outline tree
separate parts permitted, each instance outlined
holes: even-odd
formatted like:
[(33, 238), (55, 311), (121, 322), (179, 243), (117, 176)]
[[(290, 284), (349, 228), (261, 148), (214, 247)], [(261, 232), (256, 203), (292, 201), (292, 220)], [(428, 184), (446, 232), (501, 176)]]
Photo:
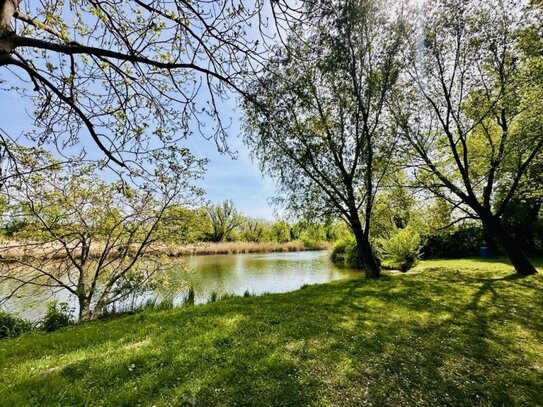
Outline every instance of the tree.
[(142, 171), (149, 162), (149, 153), (160, 148), (167, 151), (195, 132), (214, 138), (222, 149), (226, 149), (225, 138), (228, 124), (220, 112), (222, 100), (241, 90), (240, 84), (246, 74), (253, 71), (259, 60), (256, 35), (248, 35), (247, 30), (263, 29), (265, 23), (259, 20), (263, 2), (252, 3), (235, 0), (210, 1), (206, 0), (188, 1), (138, 0), (121, 3), (113, 0), (97, 1), (72, 1), (60, 3), (55, 0), (24, 2), (20, 0), (0, 0), (0, 65), (5, 91), (18, 92), (36, 106), (32, 116), (36, 128), (25, 133), (33, 146), (52, 142), (64, 156), (78, 155), (85, 146), (80, 140), (88, 135), (116, 167), (132, 166)]
[(422, 32), (413, 31), (405, 87), (415, 84), (415, 89), (404, 93), (404, 108), (398, 108), (397, 119), (407, 141), (418, 159), (415, 164), (419, 181), (431, 191), (464, 211), (466, 217), (480, 219), (484, 227), (501, 245), (519, 274), (537, 273), (518, 243), (504, 226), (502, 219), (543, 146), (543, 111), (541, 82), (532, 80), (523, 57), (519, 50), (517, 38), (519, 32), (530, 24), (529, 14), (515, 1), (473, 1), (443, 0), (424, 4)]
[(245, 219), (238, 211), (231, 200), (225, 200), (222, 204), (218, 204), (208, 207), (207, 211), (212, 230), (210, 236), (210, 240), (214, 242), (219, 242), (228, 240), (234, 230), (244, 224)]
[(211, 233), (211, 225), (208, 217), (207, 212), (204, 208), (192, 209), (179, 205), (172, 205), (165, 210), (162, 221), (157, 229), (156, 237), (163, 242), (168, 242), (180, 244), (192, 243), (203, 240)]
[[(29, 177), (12, 179), (2, 190), (2, 195), (7, 197), (10, 206), (11, 216), (24, 219), (26, 226), (17, 240), (4, 248), (9, 259), (0, 263), (0, 283), (10, 283), (11, 291), (2, 301), (7, 301), (23, 287), (27, 286), (45, 288), (55, 291), (64, 290), (76, 297), (79, 305), (79, 319), (86, 320), (99, 316), (107, 307), (147, 288), (154, 278), (156, 272), (164, 267), (159, 255), (152, 250), (156, 242), (156, 231), (170, 205), (178, 203), (183, 199), (192, 200), (194, 195), (186, 180), (192, 178), (190, 167), (165, 168), (154, 184), (143, 184), (136, 188), (123, 182), (107, 183), (92, 175), (95, 168), (72, 164), (68, 166), (55, 165), (55, 160), (48, 155), (36, 156), (36, 150), (20, 150), (19, 163), (27, 163), (23, 169), (33, 174)], [(43, 167), (43, 163), (51, 164), (48, 171), (33, 172), (31, 166)], [(32, 239), (23, 239), (24, 233)]]
[(245, 103), (246, 121), (245, 142), (260, 161), (262, 169), (277, 179), (283, 195), (282, 201), (294, 212), (303, 213), (310, 218), (341, 216), (353, 231), (361, 257), (359, 263), (370, 277), (379, 277), (380, 269), (370, 243), (371, 217), (375, 199), (383, 176), (391, 170), (392, 154), (395, 143), (395, 130), (386, 125), (387, 107), (397, 79), (403, 35), (403, 23), (400, 13), (392, 3), (368, 0), (339, 2), (323, 1), (308, 4), (303, 18), (292, 27), (293, 31), (275, 53), (260, 78), (249, 86), (247, 91), (257, 103)]
[(252, 242), (261, 242), (265, 237), (268, 230), (268, 224), (263, 220), (255, 219), (251, 218), (247, 218), (243, 226), (243, 231), (242, 236), (244, 240)]
[(270, 238), (274, 241), (278, 243), (286, 243), (290, 241), (291, 235), (290, 231), (291, 227), (285, 220), (280, 220), (275, 222), (271, 225), (269, 233), (270, 233)]

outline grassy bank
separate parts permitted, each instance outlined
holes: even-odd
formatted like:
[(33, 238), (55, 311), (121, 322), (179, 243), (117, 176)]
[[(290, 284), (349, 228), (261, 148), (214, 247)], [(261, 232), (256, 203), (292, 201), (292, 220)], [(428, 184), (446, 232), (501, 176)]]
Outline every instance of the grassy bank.
[[(247, 242), (240, 241), (236, 242), (203, 242), (183, 245), (177, 244), (157, 244), (147, 251), (153, 254), (174, 257), (197, 255), (235, 254), (246, 253), (285, 252), (291, 252), (307, 250), (325, 250), (329, 248), (330, 244), (326, 242), (317, 242), (310, 246), (305, 245), (302, 241), (296, 241), (283, 243), (271, 242)], [(13, 241), (0, 243), (0, 258), (5, 260), (25, 258), (52, 259), (67, 258), (66, 252), (61, 245), (53, 243), (27, 242), (20, 242)], [(90, 250), (91, 257), (99, 257), (104, 247), (99, 243), (95, 243)], [(78, 251), (74, 249), (73, 253), (78, 256)]]
[(308, 287), (292, 293), (226, 300), (205, 305), (158, 312), (148, 312), (114, 320), (83, 324), (50, 334), (35, 333), (0, 342), (0, 405), (13, 406), (41, 405), (164, 406), (192, 405), (197, 406), (342, 406), (362, 405), (405, 406), (471, 405), (484, 406), (537, 406), (543, 399), (543, 274), (518, 279), (510, 266), (499, 261), (446, 260), (422, 262), (412, 273), (390, 274), (377, 281), (358, 279)]

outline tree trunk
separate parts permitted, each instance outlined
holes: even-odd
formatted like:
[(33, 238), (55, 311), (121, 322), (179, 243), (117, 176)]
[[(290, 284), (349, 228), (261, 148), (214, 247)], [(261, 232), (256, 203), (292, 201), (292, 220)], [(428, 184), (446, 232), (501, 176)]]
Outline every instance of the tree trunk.
[(355, 221), (353, 227), (353, 232), (355, 236), (358, 252), (358, 257), (357, 261), (359, 266), (364, 270), (368, 278), (380, 278), (380, 267), (378, 262), (374, 255), (373, 251), (370, 244), (368, 237), (364, 232), (360, 223)]
[(504, 250), (510, 260), (516, 271), (520, 275), (530, 275), (538, 273), (530, 261), (522, 249), (521, 244), (508, 233), (501, 223), (499, 219), (492, 215), (487, 215), (482, 217), (482, 219), (485, 229), (488, 230)]
[(489, 231), (487, 226), (483, 225), (483, 240), (491, 255), (496, 255), (497, 251), (497, 244), (492, 232)]
[(80, 321), (84, 321), (92, 319), (93, 314), (91, 309), (90, 308), (90, 301), (85, 297), (80, 297), (78, 298), (79, 306), (79, 319)]

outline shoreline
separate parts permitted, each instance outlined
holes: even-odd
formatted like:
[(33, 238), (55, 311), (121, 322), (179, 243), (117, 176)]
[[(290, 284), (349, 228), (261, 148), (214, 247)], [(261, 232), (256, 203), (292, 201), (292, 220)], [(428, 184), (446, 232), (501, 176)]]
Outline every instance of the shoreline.
[[(189, 244), (176, 244), (160, 243), (148, 249), (145, 255), (160, 256), (165, 256), (170, 258), (207, 255), (220, 255), (252, 253), (295, 252), (313, 250), (328, 250), (332, 245), (327, 242), (320, 242), (310, 246), (306, 246), (302, 241), (295, 241), (283, 243), (269, 242), (237, 242), (204, 242)], [(63, 248), (53, 244), (30, 241), (26, 242), (19, 242), (13, 241), (0, 244), (0, 262), (8, 262), (23, 258), (48, 259), (64, 259), (68, 257)], [(91, 250), (91, 257), (99, 257), (101, 248), (97, 243)]]

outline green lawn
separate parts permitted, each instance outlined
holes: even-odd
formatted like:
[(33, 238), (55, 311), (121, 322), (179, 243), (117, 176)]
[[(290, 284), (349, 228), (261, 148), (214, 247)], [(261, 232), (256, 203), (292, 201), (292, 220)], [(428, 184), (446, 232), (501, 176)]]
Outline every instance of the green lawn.
[(390, 274), (377, 281), (358, 279), (308, 287), (293, 293), (225, 300), (206, 305), (140, 314), (101, 322), (81, 324), (52, 334), (33, 333), (16, 339), (0, 340), (0, 405), (178, 406), (183, 405), (206, 406), (341, 406), (362, 405), (385, 406), (472, 406), (534, 406), (543, 404), (543, 274), (518, 279), (510, 266), (499, 261), (465, 260), (426, 261), (408, 274)]

